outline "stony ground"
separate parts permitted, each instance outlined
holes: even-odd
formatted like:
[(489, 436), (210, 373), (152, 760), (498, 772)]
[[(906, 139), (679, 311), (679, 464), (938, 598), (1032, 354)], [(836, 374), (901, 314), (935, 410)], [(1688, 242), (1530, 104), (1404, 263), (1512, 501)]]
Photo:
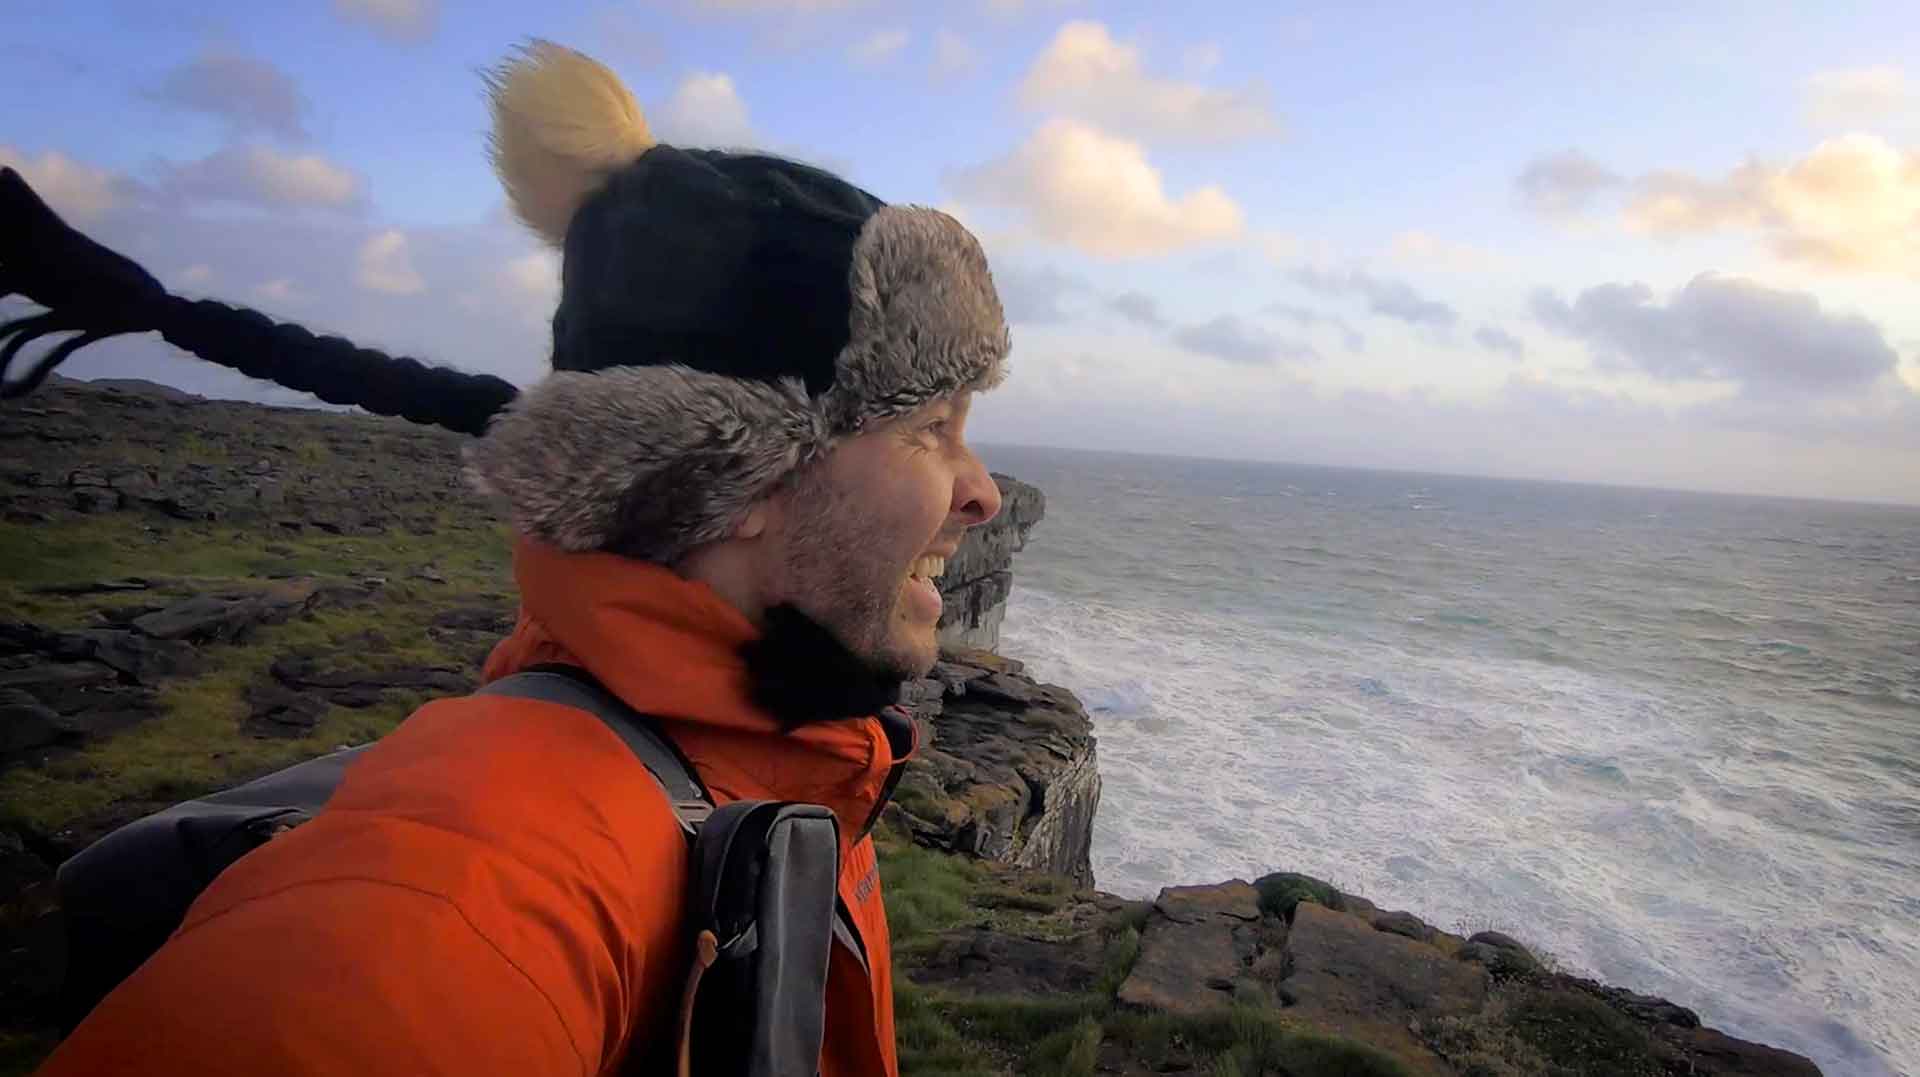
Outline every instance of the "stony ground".
[(1218, 1075), (1505, 1077), (1661, 1077), (1665, 1075), (1811, 1075), (1820, 1072), (1805, 1059), (1705, 1029), (1690, 1009), (1559, 972), (1503, 932), (1487, 931), (1462, 938), (1307, 876), (1279, 872), (1254, 881), (1166, 889), (1153, 902), (1129, 902), (1074, 886), (1071, 880), (931, 853), (898, 829), (882, 847), (895, 948), (908, 982), (899, 993), (903, 1072), (959, 1075), (1204, 1073)]

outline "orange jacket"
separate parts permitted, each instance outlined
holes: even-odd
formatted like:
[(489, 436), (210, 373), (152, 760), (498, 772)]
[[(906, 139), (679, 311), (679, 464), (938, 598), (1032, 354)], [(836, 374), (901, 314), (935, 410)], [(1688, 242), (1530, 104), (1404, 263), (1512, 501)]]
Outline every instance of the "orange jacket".
[[(481, 696), (428, 703), (351, 766), (326, 811), (240, 860), (203, 893), (170, 941), (104, 1001), (51, 1056), (42, 1074), (342, 1075), (432, 1074), (590, 1077), (619, 1070), (664, 1072), (687, 954), (680, 912), (686, 886), (685, 843), (664, 797), (623, 743), (594, 716), (527, 699)], [(888, 937), (872, 845), (864, 836), (896, 758), (878, 719), (824, 721), (787, 732), (749, 704), (740, 647), (755, 629), (715, 592), (656, 567), (602, 554), (570, 555), (523, 541), (514, 554), (523, 603), (518, 628), (489, 657), (486, 679), (555, 660), (580, 664), (635, 708), (658, 717), (719, 802), (757, 797), (823, 803), (837, 814), (843, 838), (840, 892), (865, 943), (869, 964), (838, 944), (830, 959), (822, 1072), (827, 1077), (896, 1073)]]

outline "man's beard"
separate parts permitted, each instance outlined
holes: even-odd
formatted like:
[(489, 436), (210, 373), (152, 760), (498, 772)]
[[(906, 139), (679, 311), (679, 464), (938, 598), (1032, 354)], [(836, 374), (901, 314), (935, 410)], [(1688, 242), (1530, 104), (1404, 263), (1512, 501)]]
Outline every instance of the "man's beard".
[(792, 524), (785, 557), (786, 601), (829, 632), (863, 662), (905, 680), (924, 676), (930, 658), (900, 646), (891, 638), (902, 583), (910, 561), (888, 547), (885, 527), (875, 528), (853, 499), (824, 479), (806, 477), (794, 491)]

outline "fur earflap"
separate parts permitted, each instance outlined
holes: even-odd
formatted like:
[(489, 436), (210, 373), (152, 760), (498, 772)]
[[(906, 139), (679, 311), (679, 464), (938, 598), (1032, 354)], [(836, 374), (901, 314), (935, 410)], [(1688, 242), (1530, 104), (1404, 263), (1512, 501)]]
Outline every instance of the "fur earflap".
[(569, 223), (578, 207), (614, 170), (628, 164), (655, 144), (637, 102), (611, 69), (578, 52), (540, 39), (526, 45), (517, 56), (486, 76), (493, 114), (490, 154), (517, 217), (554, 246), (563, 246)]
[(1003, 380), (1011, 341), (984, 251), (976, 239), (952, 216), (924, 207), (886, 206), (869, 218), (855, 243), (851, 269), (850, 341), (836, 361), (836, 378), (827, 403), (836, 433), (856, 433), (868, 424), (908, 412), (930, 400), (964, 390), (987, 391)]
[(614, 367), (595, 373), (557, 371), (522, 393), (476, 444), (465, 447), (467, 480), (479, 492), (503, 500), (515, 531), (568, 551), (602, 550), (669, 565), (694, 547), (725, 537), (757, 499), (829, 443), (824, 419), (796, 378), (770, 383), (668, 366)]

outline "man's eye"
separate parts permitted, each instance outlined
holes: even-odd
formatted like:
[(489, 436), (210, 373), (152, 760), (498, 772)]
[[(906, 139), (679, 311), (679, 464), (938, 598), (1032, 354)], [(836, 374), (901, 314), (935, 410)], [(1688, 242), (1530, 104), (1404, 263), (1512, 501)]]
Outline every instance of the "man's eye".
[(943, 436), (949, 427), (949, 420), (942, 419), (934, 421), (923, 428), (924, 432), (937, 436)]

